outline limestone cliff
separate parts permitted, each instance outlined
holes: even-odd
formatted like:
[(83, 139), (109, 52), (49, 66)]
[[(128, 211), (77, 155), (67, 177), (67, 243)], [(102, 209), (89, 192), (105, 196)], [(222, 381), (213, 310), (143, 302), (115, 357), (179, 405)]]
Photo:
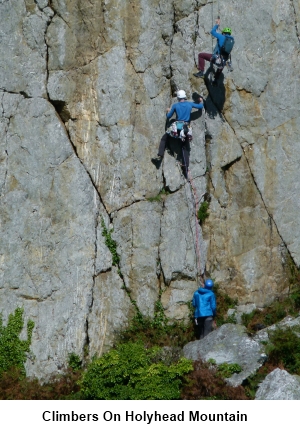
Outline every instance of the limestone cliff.
[[(155, 301), (160, 297), (166, 313), (170, 318), (183, 319), (188, 315), (187, 303), (205, 270), (241, 304), (253, 303), (262, 307), (287, 289), (287, 255), (300, 265), (299, 106), (299, 30), (300, 0), (233, 0), (219, 3), (222, 24), (231, 26), (236, 42), (233, 54), (233, 72), (224, 71), (224, 77), (217, 88), (195, 76), (198, 51), (212, 52), (210, 31), (216, 14), (216, 2), (198, 0), (0, 0), (0, 171), (1, 193), (0, 222), (0, 307), (5, 319), (17, 306), (24, 306), (26, 318), (35, 320), (32, 349), (34, 354), (26, 364), (27, 374), (44, 377), (63, 369), (70, 351), (82, 356), (88, 345), (89, 355), (100, 354), (112, 346), (115, 334), (126, 325), (134, 311), (134, 301), (144, 315), (153, 315)], [(165, 109), (176, 100), (176, 88), (185, 89), (190, 99), (195, 91), (207, 97), (206, 110), (194, 120), (190, 167), (194, 193), (182, 175), (175, 156), (167, 153), (159, 171), (150, 162), (165, 128)], [(116, 241), (120, 262), (115, 266), (102, 234), (102, 218)], [(205, 197), (210, 200), (210, 215), (201, 230), (195, 219), (195, 208)], [(155, 198), (162, 190), (166, 191), (161, 198)]]

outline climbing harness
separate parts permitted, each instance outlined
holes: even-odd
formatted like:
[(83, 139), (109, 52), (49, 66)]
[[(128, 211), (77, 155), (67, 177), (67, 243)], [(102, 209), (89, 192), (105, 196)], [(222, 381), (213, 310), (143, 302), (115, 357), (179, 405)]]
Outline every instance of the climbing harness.
[(192, 139), (192, 129), (189, 123), (184, 121), (174, 121), (168, 129), (167, 129), (166, 133), (170, 135), (171, 137), (176, 138), (180, 138), (184, 142), (186, 138), (191, 141)]

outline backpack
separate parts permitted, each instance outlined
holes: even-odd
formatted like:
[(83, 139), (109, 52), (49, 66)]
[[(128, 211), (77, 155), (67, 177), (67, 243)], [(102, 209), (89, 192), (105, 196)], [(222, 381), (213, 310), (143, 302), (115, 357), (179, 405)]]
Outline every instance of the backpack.
[(235, 41), (234, 43), (234, 38), (231, 36), (227, 36), (226, 34), (225, 39), (223, 46), (220, 49), (220, 55), (225, 59), (227, 60), (233, 48)]

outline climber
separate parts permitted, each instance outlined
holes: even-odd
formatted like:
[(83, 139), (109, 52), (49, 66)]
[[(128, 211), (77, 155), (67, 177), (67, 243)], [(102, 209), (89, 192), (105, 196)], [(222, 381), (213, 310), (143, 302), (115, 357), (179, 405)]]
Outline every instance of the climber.
[(190, 115), (193, 108), (198, 109), (203, 109), (203, 101), (202, 96), (198, 98), (199, 103), (196, 103), (188, 101), (187, 100), (185, 91), (179, 90), (177, 93), (178, 102), (172, 105), (171, 109), (167, 108), (166, 118), (170, 119), (175, 111), (176, 115), (176, 120), (169, 128), (166, 133), (162, 136), (159, 147), (157, 157), (151, 159), (152, 163), (158, 168), (159, 168), (164, 155), (166, 145), (169, 137), (181, 138), (183, 145), (182, 147), (183, 153), (185, 172), (185, 176), (187, 177), (187, 175), (189, 164), (189, 142), (192, 137), (192, 131), (190, 125)]
[(217, 70), (215, 74), (215, 77), (212, 83), (213, 86), (218, 86), (217, 82), (226, 64), (231, 72), (233, 70), (231, 64), (230, 57), (230, 53), (233, 47), (234, 43), (234, 39), (231, 35), (231, 28), (225, 27), (222, 31), (222, 35), (217, 31), (220, 25), (220, 17), (216, 21), (216, 25), (212, 28), (211, 33), (217, 39), (217, 43), (214, 49), (213, 54), (202, 52), (198, 54), (198, 68), (199, 72), (192, 74), (198, 78), (204, 78), (205, 60), (209, 61), (217, 67)]
[(213, 322), (213, 318), (216, 314), (216, 300), (215, 295), (212, 290), (214, 283), (211, 279), (207, 279), (204, 284), (204, 288), (200, 288), (194, 293), (193, 297), (192, 304), (195, 309), (194, 313), (196, 334), (197, 339), (201, 339), (208, 335), (212, 331), (214, 320)]

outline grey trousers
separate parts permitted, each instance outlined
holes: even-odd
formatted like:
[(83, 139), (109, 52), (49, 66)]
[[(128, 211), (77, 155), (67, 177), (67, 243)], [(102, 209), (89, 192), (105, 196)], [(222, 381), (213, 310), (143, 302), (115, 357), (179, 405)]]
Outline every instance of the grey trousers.
[(198, 317), (197, 320), (196, 331), (196, 335), (197, 339), (202, 339), (209, 334), (212, 330), (213, 318), (212, 316), (207, 316), (209, 317)]

